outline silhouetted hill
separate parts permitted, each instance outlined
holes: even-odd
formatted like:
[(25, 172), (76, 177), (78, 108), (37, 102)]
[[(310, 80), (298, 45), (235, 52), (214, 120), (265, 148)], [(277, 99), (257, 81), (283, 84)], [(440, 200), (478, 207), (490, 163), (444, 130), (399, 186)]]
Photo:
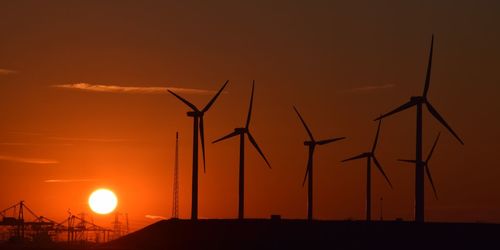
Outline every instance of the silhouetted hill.
[(392, 221), (367, 223), (362, 221), (316, 221), (310, 222), (302, 220), (200, 220), (196, 221), (184, 220), (166, 220), (158, 222), (143, 229), (106, 244), (104, 249), (170, 249), (174, 250), (181, 249), (281, 249), (394, 249), (500, 249), (500, 225), (494, 224), (464, 223), (417, 223)]

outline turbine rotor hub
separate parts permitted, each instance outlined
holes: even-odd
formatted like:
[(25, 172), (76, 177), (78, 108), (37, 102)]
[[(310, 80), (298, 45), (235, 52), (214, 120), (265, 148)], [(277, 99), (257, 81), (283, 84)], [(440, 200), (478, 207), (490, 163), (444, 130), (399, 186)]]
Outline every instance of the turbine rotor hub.
[(199, 117), (203, 115), (203, 114), (202, 112), (194, 111), (188, 111), (187, 114), (187, 116), (192, 117)]
[(245, 128), (235, 128), (234, 131), (240, 133), (248, 132), (247, 131), (247, 129)]
[(425, 97), (421, 96), (413, 96), (409, 99), (414, 102), (416, 102), (414, 101), (421, 102), (425, 101)]

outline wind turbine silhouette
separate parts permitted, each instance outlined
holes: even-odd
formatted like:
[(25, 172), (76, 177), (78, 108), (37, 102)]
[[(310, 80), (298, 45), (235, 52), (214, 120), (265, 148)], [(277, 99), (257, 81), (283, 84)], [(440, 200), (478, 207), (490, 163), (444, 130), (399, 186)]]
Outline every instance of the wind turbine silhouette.
[[(431, 185), (433, 190), (434, 195), (437, 201), (438, 197), (437, 192), (432, 178), (430, 170), (428, 164), (432, 156), (438, 141), (440, 137), (440, 133), (439, 132), (430, 151), (425, 161), (422, 162), (423, 166), (424, 164), (426, 174), (429, 179)], [(410, 163), (414, 163), (417, 161), (413, 160), (399, 159), (397, 160), (400, 161)]]
[(203, 161), (204, 173), (205, 171), (205, 155), (204, 132), (204, 125), (203, 118), (204, 114), (208, 111), (223, 90), (226, 86), (230, 80), (227, 80), (221, 88), (202, 110), (200, 110), (194, 105), (185, 99), (170, 90), (167, 91), (177, 98), (193, 110), (187, 112), (187, 116), (193, 117), (193, 159), (192, 182), (192, 197), (191, 220), (197, 220), (198, 216), (198, 131), (199, 129), (201, 140), (202, 151), (203, 157)]
[(240, 139), (240, 148), (239, 171), (239, 192), (238, 215), (238, 219), (244, 219), (244, 171), (245, 141), (245, 135), (247, 135), (249, 140), (255, 148), (265, 161), (269, 168), (271, 167), (268, 161), (260, 148), (251, 134), (249, 128), (251, 117), (253, 103), (254, 89), (255, 81), (253, 81), (249, 109), (245, 127), (241, 128), (235, 128), (233, 132), (223, 137), (212, 142), (212, 143), (216, 143), (235, 136), (239, 135)]
[(323, 145), (340, 140), (344, 139), (347, 137), (342, 137), (323, 140), (316, 141), (313, 136), (313, 135), (302, 117), (294, 105), (294, 109), (302, 123), (307, 132), (309, 136), (310, 141), (304, 141), (304, 145), (308, 147), (308, 159), (306, 172), (304, 178), (302, 185), (304, 186), (307, 178), (308, 180), (308, 219), (310, 222), (313, 218), (313, 158), (314, 152), (316, 145)]
[(386, 117), (407, 109), (416, 105), (417, 110), (416, 115), (416, 145), (415, 178), (415, 220), (418, 222), (424, 222), (424, 167), (422, 159), (422, 130), (423, 126), (422, 117), (422, 107), (424, 103), (428, 110), (443, 126), (447, 128), (452, 135), (463, 145), (464, 143), (432, 105), (427, 98), (430, 83), (434, 36), (432, 34), (431, 43), (424, 88), (422, 96), (411, 96), (410, 101), (374, 120), (379, 120)]
[(361, 154), (344, 160), (341, 162), (345, 162), (353, 160), (366, 158), (367, 162), (367, 173), (366, 196), (366, 220), (371, 222), (371, 162), (372, 159), (379, 171), (380, 171), (391, 188), (392, 189), (393, 187), (389, 179), (383, 170), (382, 166), (378, 161), (375, 155), (375, 151), (378, 141), (381, 124), (381, 119), (379, 122), (377, 130), (376, 135), (372, 148), (370, 152), (361, 153)]

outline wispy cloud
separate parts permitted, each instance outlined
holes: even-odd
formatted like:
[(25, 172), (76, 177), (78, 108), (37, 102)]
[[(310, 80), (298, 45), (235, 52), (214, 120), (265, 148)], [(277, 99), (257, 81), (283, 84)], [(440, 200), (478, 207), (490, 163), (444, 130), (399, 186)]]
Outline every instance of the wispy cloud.
[(60, 161), (49, 159), (30, 158), (22, 157), (8, 156), (4, 155), (0, 155), (0, 160), (2, 161), (6, 161), (20, 163), (34, 164), (41, 165), (49, 165), (58, 164), (59, 162)]
[(18, 142), (0, 142), (0, 147), (1, 145), (8, 146), (73, 146), (72, 142), (101, 142), (105, 143), (118, 142), (130, 142), (130, 139), (118, 138), (94, 137), (80, 137), (62, 136), (58, 136), (50, 134), (35, 132), (10, 131), (8, 133), (16, 135), (41, 138), (43, 140), (59, 141), (58, 142), (48, 143), (43, 142), (43, 143)]
[(23, 146), (34, 146), (38, 147), (51, 146), (72, 146), (72, 144), (66, 143), (34, 143), (16, 142), (0, 142), (0, 146), (18, 146), (22, 147)]
[(47, 180), (44, 180), (45, 183), (67, 183), (84, 182), (95, 182), (100, 180), (98, 179), (51, 179)]
[(372, 91), (376, 90), (393, 88), (397, 85), (394, 84), (386, 84), (382, 85), (370, 85), (358, 87), (341, 91), (343, 93), (348, 93), (363, 92)]
[(51, 140), (64, 141), (68, 141), (87, 142), (101, 142), (106, 143), (121, 142), (125, 142), (130, 141), (126, 139), (114, 138), (96, 138), (76, 137), (57, 137), (51, 136), (53, 137), (46, 137)]
[(81, 82), (79, 83), (61, 84), (57, 85), (53, 85), (50, 87), (59, 88), (70, 89), (83, 91), (96, 92), (121, 93), (140, 94), (161, 94), (165, 93), (169, 90), (173, 91), (177, 93), (192, 94), (200, 94), (202, 95), (215, 93), (215, 91), (202, 89), (183, 88), (175, 87), (158, 87), (152, 86), (144, 87), (130, 86), (126, 86), (102, 84), (97, 84), (85, 83)]
[(46, 133), (34, 132), (18, 131), (8, 131), (7, 133), (16, 135), (33, 136), (44, 136), (45, 134)]
[(145, 215), (145, 218), (155, 220), (159, 220), (157, 219), (163, 220), (167, 219), (166, 217), (157, 215)]
[(15, 74), (18, 72), (14, 70), (4, 69), (0, 68), (0, 75), (6, 75)]
[(146, 218), (149, 219), (157, 220), (160, 219), (162, 220), (167, 219), (166, 217), (158, 215), (145, 215)]

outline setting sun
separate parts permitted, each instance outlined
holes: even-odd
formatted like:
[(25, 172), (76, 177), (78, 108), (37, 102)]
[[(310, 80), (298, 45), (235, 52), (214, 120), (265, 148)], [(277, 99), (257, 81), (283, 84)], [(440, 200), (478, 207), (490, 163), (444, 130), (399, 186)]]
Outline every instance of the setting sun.
[(96, 189), (90, 196), (88, 200), (89, 205), (92, 211), (99, 214), (108, 214), (114, 211), (117, 205), (117, 201), (118, 201), (116, 196), (111, 190), (107, 189)]

